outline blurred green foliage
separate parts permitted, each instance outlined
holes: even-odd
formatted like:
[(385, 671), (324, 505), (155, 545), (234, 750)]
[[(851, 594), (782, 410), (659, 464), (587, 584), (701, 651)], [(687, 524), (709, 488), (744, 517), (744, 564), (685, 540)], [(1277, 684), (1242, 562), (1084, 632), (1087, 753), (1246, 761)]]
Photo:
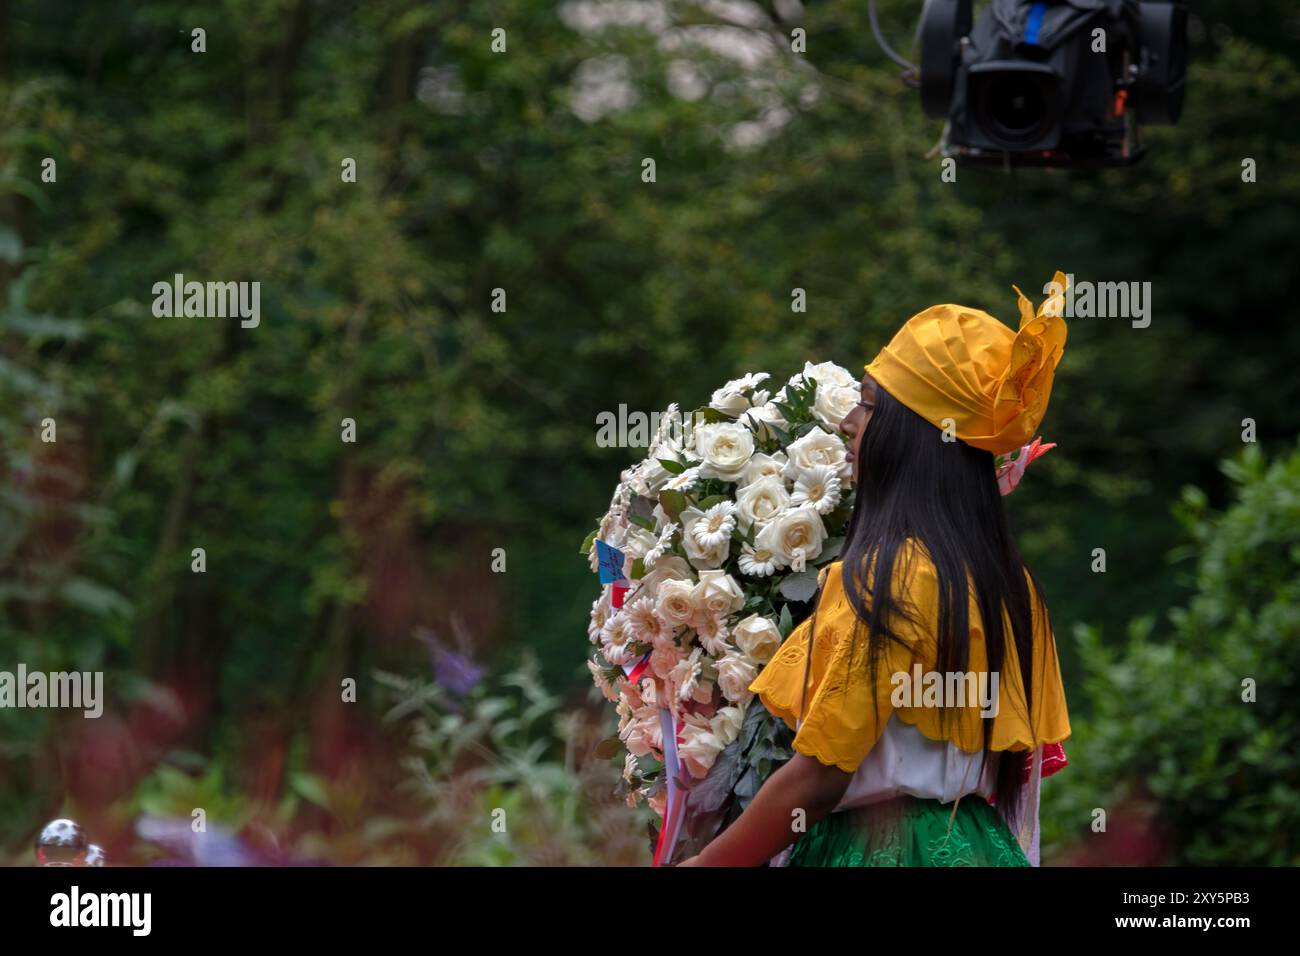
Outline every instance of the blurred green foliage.
[[(456, 612), (501, 672), (525, 645), (538, 655), (543, 683), (582, 701), (584, 626), (595, 580), (571, 552), (634, 452), (596, 446), (598, 412), (696, 404), (736, 373), (830, 359), (855, 369), (911, 314), (936, 301), (960, 300), (1012, 319), (1015, 282), (1035, 299), (1055, 268), (1097, 280), (1153, 282), (1154, 320), (1146, 330), (1112, 318), (1075, 320), (1044, 433), (1060, 444), (1016, 494), (1011, 511), (1062, 635), (1087, 622), (1107, 634), (1188, 596), (1161, 559), (1181, 534), (1167, 507), (1189, 482), (1220, 502), (1228, 490), (1214, 463), (1236, 453), (1247, 416), (1267, 449), (1288, 447), (1300, 428), (1294, 390), (1300, 331), (1289, 251), (1300, 224), (1300, 24), (1290, 0), (1207, 0), (1195, 9), (1187, 110), (1178, 128), (1149, 130), (1150, 158), (1134, 169), (1102, 173), (962, 171), (954, 185), (925, 154), (940, 134), (871, 39), (865, 3), (807, 3), (808, 55), (793, 57), (782, 28), (736, 27), (716, 6), (664, 5), (672, 41), (633, 26), (575, 30), (574, 4), (310, 0), (47, 2), (0, 6), (0, 667), (107, 669), (114, 724), (91, 733), (57, 713), (0, 713), (0, 845), (14, 852), (59, 809), (127, 808), (147, 779), (195, 753), (268, 821), (301, 774), (354, 787), (357, 819), (383, 816), (405, 740), (386, 724), (375, 668), (408, 674), (426, 668), (415, 627), (446, 633)], [(253, 330), (229, 320), (154, 318), (151, 287), (179, 272), (188, 279), (261, 282), (262, 322)], [(776, 56), (757, 70), (698, 43), (703, 29), (768, 37)], [(576, 115), (594, 65), (627, 83), (620, 109)], [(883, 0), (881, 22), (897, 44), (913, 29), (920, 3)], [(1079, 654), (1061, 640), (1073, 710), (1086, 717)], [(673, 93), (683, 63), (703, 85), (692, 99)], [(339, 704), (340, 679), (360, 680), (359, 703)], [(1093, 548), (1107, 548), (1110, 573), (1088, 573)], [(746, 148), (733, 138), (766, 122), (768, 137)], [(357, 444), (339, 442), (341, 419), (357, 421)], [(488, 571), (495, 547), (510, 556), (506, 575)], [(58, 444), (40, 442), (43, 419), (57, 420)], [(192, 548), (206, 549), (207, 572), (190, 573)], [(1244, 157), (1258, 161), (1258, 182), (1240, 181)], [(807, 290), (808, 312), (790, 311), (793, 288)], [(507, 29), (508, 53), (491, 51), (495, 27)], [(640, 181), (643, 158), (656, 159), (657, 182)], [(193, 28), (206, 29), (206, 53), (191, 51)], [(57, 161), (57, 182), (41, 181), (43, 159)], [(357, 182), (341, 181), (344, 159), (356, 159)], [(506, 290), (507, 311), (491, 311), (493, 289)], [(108, 766), (92, 757), (122, 739)], [(1176, 635), (1153, 627), (1153, 648)]]
[(1069, 845), (1104, 838), (1092, 830), (1095, 808), (1118, 813), (1122, 807), (1146, 804), (1170, 864), (1201, 865), (1300, 865), (1300, 711), (1295, 704), (1300, 688), (1300, 449), (1269, 463), (1254, 445), (1223, 467), (1235, 490), (1229, 508), (1213, 512), (1200, 488), (1187, 488), (1178, 510), (1191, 542), (1175, 555), (1195, 560), (1194, 593), (1186, 604), (1168, 612), (1169, 636), (1155, 640), (1154, 614), (1133, 620), (1123, 643), (1107, 644), (1099, 627), (1080, 626), (1076, 631), (1084, 673), (1083, 694), (1091, 708), (1087, 716), (1074, 718), (1068, 752), (1072, 766), (1044, 786), (1043, 820), (1046, 838)]

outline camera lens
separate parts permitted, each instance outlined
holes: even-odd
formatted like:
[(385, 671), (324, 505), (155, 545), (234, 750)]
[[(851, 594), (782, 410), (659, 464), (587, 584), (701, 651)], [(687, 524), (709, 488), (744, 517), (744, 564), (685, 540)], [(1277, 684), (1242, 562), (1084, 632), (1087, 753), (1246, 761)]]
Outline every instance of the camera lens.
[(1019, 72), (1008, 72), (989, 76), (982, 88), (981, 111), (999, 138), (1013, 144), (1035, 140), (1048, 120), (1048, 99), (1041, 77)]

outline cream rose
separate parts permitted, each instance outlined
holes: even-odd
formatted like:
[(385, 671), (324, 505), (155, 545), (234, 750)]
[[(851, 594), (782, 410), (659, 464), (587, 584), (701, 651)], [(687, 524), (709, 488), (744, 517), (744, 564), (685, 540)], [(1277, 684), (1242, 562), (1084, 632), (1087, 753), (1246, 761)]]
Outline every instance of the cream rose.
[(754, 435), (747, 427), (737, 423), (704, 424), (695, 429), (695, 448), (702, 461), (699, 474), (703, 477), (713, 477), (728, 481), (736, 481), (755, 451)]
[[(769, 373), (749, 373), (738, 379), (732, 380), (713, 392), (710, 403), (710, 407), (736, 418), (749, 409), (754, 402), (745, 392), (751, 392), (769, 377)], [(767, 401), (765, 396), (761, 401)]]
[(747, 422), (757, 435), (763, 438), (767, 438), (772, 434), (768, 426), (783, 428), (787, 425), (787, 421), (774, 403), (770, 401), (767, 401), (748, 410), (743, 420)]
[(807, 562), (815, 559), (822, 549), (826, 536), (825, 526), (820, 515), (813, 507), (803, 506), (788, 510), (766, 525), (756, 539), (756, 546), (770, 550), (780, 563), (797, 571), (803, 570)]
[(738, 737), (743, 724), (746, 707), (744, 704), (736, 706), (721, 707), (710, 722), (711, 732), (727, 746)]
[(630, 560), (641, 558), (657, 544), (657, 535), (639, 526), (633, 526), (628, 529), (625, 541), (621, 548), (626, 558)]
[(832, 467), (842, 479), (847, 479), (851, 474), (851, 466), (846, 457), (846, 445), (841, 439), (819, 428), (815, 428), (789, 445), (786, 450), (788, 461), (783, 473), (786, 479), (793, 482), (800, 472), (806, 471), (817, 465), (826, 465)]
[(700, 572), (699, 579), (692, 592), (692, 600), (697, 610), (702, 614), (709, 614), (722, 618), (741, 609), (745, 601), (745, 596), (735, 580), (723, 570), (705, 570)]
[(659, 557), (653, 569), (636, 581), (636, 591), (628, 597), (657, 596), (658, 588), (667, 580), (685, 580), (694, 583), (695, 575), (687, 561), (675, 555)]
[[(629, 477), (629, 483), (634, 491), (639, 495), (650, 498), (655, 498), (660, 490), (666, 485), (673, 475), (662, 466), (657, 458), (651, 457), (637, 466)], [(672, 454), (664, 457), (673, 458)]]
[(812, 412), (814, 417), (828, 427), (838, 429), (844, 418), (853, 410), (860, 398), (859, 384), (847, 385), (821, 384), (816, 387)]
[(760, 663), (764, 663), (771, 659), (781, 645), (782, 638), (778, 629), (768, 618), (755, 614), (744, 619), (733, 627), (732, 635), (738, 647), (746, 654)]
[(825, 362), (814, 364), (806, 361), (803, 371), (790, 378), (790, 384), (799, 384), (809, 379), (814, 381), (819, 385), (852, 386), (856, 388), (859, 383), (848, 370), (832, 362)]
[(656, 610), (664, 620), (675, 626), (683, 626), (691, 621), (695, 608), (693, 597), (694, 586), (689, 580), (675, 579), (662, 582), (658, 588)]
[(756, 524), (764, 525), (790, 506), (790, 496), (781, 478), (770, 474), (742, 487), (736, 492), (736, 517), (742, 531), (747, 531)]
[(748, 688), (758, 674), (755, 667), (744, 654), (728, 653), (715, 663), (717, 671), (717, 683), (724, 697), (732, 703), (745, 703), (754, 696)]
[(780, 478), (788, 461), (784, 452), (777, 452), (773, 455), (762, 453), (755, 453), (742, 471), (741, 476), (738, 482), (738, 487), (743, 487), (765, 477), (772, 476)]
[(682, 730), (682, 741), (678, 749), (679, 760), (693, 778), (702, 778), (707, 775), (725, 745), (710, 729), (700, 727), (687, 723)]

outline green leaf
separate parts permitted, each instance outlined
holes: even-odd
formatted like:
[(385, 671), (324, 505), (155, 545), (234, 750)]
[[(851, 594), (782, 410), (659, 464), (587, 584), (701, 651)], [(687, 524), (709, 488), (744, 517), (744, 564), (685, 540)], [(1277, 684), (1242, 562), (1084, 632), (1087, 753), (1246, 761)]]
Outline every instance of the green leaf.
[(676, 523), (680, 521), (681, 512), (688, 507), (689, 501), (686, 495), (682, 492), (674, 490), (665, 490), (660, 492), (659, 499), (660, 504), (666, 514), (672, 522)]
[(768, 430), (778, 441), (783, 448), (791, 443), (792, 439), (788, 431), (780, 427), (770, 423), (765, 423), (764, 428)]
[(806, 571), (788, 575), (780, 584), (778, 590), (781, 595), (793, 601), (804, 602), (809, 602), (818, 591), (818, 575), (816, 571), (806, 570)]
[(305, 800), (327, 810), (331, 808), (328, 791), (324, 782), (317, 776), (305, 773), (295, 773), (290, 775), (289, 781), (291, 789)]
[(731, 422), (736, 420), (733, 417), (725, 414), (714, 408), (707, 406), (703, 406), (696, 409), (692, 412), (693, 420), (697, 422), (712, 423)]
[(596, 759), (607, 760), (612, 760), (618, 757), (623, 748), (623, 741), (617, 736), (612, 736), (602, 740), (597, 744), (593, 750), (593, 755)]
[(822, 550), (815, 560), (814, 564), (821, 564), (829, 562), (839, 557), (846, 539), (842, 536), (827, 539)]
[(655, 530), (654, 522), (649, 518), (640, 515), (632, 514), (628, 514), (627, 519), (632, 523), (644, 529), (653, 533)]
[(64, 583), (60, 589), (59, 597), (71, 605), (95, 614), (106, 615), (115, 613), (126, 614), (131, 611), (131, 603), (117, 591), (82, 577), (73, 577)]
[(686, 470), (686, 465), (671, 459), (658, 459), (659, 464), (667, 471), (673, 474), (683, 474)]
[(0, 231), (0, 261), (12, 265), (20, 263), (23, 253), (23, 245), (17, 232), (7, 227), (2, 227)]
[(586, 556), (589, 554), (598, 533), (598, 528), (588, 534), (584, 540), (580, 549), (579, 554)]
[(788, 604), (783, 604), (778, 623), (778, 628), (783, 638), (788, 636), (793, 629), (793, 620)]

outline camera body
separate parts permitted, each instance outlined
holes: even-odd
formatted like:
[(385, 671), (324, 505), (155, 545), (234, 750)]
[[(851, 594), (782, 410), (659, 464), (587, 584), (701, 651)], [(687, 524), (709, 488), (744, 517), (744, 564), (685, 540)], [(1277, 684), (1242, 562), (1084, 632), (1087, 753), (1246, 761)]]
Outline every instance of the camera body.
[(969, 162), (1063, 166), (1113, 166), (1130, 164), (1142, 156), (1138, 125), (1149, 123), (1176, 124), (1181, 111), (1186, 64), (1186, 12), (1180, 3), (1137, 0), (992, 0), (972, 24), (971, 0), (927, 0), (920, 26), (922, 105), (927, 114), (948, 119), (947, 153)]

